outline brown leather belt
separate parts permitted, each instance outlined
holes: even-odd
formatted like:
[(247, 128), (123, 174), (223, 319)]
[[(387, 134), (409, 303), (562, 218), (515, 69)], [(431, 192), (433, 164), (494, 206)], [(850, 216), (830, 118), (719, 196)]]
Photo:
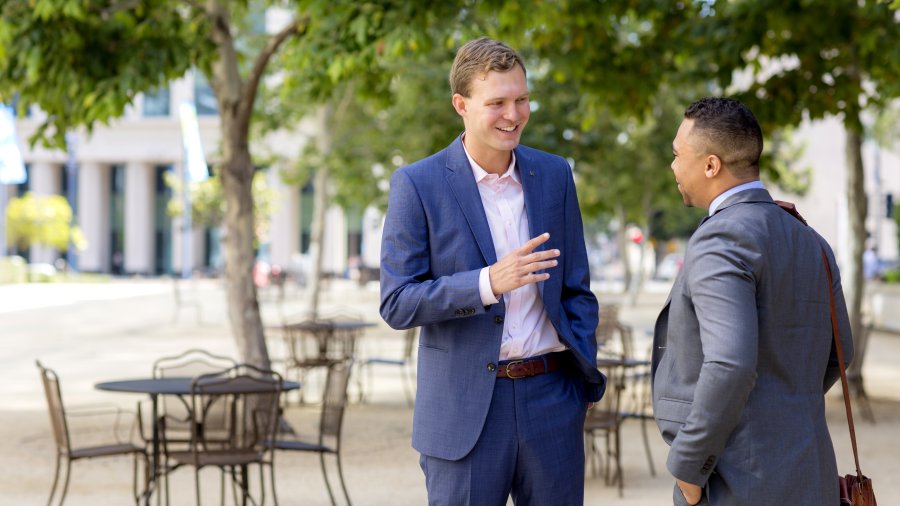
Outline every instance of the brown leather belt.
[(552, 372), (560, 368), (562, 362), (559, 356), (561, 352), (556, 352), (540, 356), (503, 363), (499, 363), (496, 376), (500, 378), (517, 379), (529, 377), (545, 373)]

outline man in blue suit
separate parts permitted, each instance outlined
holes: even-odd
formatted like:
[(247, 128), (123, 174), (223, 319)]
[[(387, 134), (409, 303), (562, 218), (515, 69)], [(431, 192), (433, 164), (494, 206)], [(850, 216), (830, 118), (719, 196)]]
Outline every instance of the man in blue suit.
[(456, 55), (450, 75), (453, 107), (463, 119), (466, 130), (443, 151), (398, 170), (393, 176), (382, 244), (381, 275), (381, 315), (390, 326), (399, 329), (421, 326), (412, 446), (420, 452), (430, 505), (505, 505), (510, 494), (517, 505), (582, 505), (584, 462), (582, 430), (587, 405), (601, 398), (606, 381), (595, 365), (598, 304), (589, 287), (589, 275), (582, 226), (571, 169), (563, 158), (518, 145), (531, 110), (522, 57), (502, 43), (484, 38), (465, 44)]

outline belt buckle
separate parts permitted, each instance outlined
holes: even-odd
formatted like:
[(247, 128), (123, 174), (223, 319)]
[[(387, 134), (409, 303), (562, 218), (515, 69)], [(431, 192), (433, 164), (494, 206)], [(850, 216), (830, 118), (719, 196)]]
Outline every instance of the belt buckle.
[(510, 362), (506, 364), (506, 372), (507, 378), (512, 379), (518, 379), (526, 377), (526, 375), (516, 376), (511, 375), (510, 367), (515, 365), (522, 364), (526, 361), (523, 360), (515, 360), (517, 361)]

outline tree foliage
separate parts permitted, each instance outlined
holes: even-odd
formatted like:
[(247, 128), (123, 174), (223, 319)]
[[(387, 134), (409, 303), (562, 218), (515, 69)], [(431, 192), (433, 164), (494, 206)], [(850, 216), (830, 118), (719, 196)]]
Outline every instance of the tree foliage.
[[(224, 225), (225, 213), (223, 190), (219, 175), (213, 175), (206, 180), (189, 184), (191, 211), (191, 221), (195, 226), (218, 227)], [(270, 218), (277, 209), (277, 195), (267, 182), (267, 172), (260, 170), (254, 174), (252, 188), (254, 206), (255, 234), (257, 245), (262, 242), (267, 242), (269, 238)], [(167, 205), (167, 215), (174, 218), (182, 216), (184, 208), (184, 183), (174, 172), (168, 171), (164, 176), (164, 181), (172, 190), (172, 196)]]
[(156, 0), (145, 2), (98, 0), (5, 0), (0, 3), (0, 98), (7, 102), (15, 93), (19, 98), (20, 115), (32, 104), (38, 104), (47, 115), (30, 140), (63, 149), (65, 132), (75, 125), (83, 125), (90, 131), (92, 126), (121, 116), (136, 95), (180, 77), (193, 65), (208, 65), (212, 52), (206, 24), (199, 18), (185, 16), (184, 3), (176, 0)]
[(24, 195), (10, 200), (7, 207), (6, 224), (7, 242), (22, 251), (32, 246), (44, 246), (60, 251), (68, 250), (70, 242), (79, 250), (84, 250), (88, 244), (81, 229), (73, 223), (73, 212), (65, 197), (58, 195), (36, 195), (30, 191)]

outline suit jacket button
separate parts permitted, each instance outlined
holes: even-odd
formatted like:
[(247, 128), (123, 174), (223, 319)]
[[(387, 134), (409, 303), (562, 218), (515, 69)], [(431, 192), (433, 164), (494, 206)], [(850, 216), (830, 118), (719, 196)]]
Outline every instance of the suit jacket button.
[(497, 371), (496, 370), (496, 365), (493, 363), (489, 363), (487, 366), (487, 370), (491, 372)]
[(501, 324), (504, 322), (504, 318), (503, 317), (498, 315), (499, 316), (495, 316), (495, 323), (500, 324)]

